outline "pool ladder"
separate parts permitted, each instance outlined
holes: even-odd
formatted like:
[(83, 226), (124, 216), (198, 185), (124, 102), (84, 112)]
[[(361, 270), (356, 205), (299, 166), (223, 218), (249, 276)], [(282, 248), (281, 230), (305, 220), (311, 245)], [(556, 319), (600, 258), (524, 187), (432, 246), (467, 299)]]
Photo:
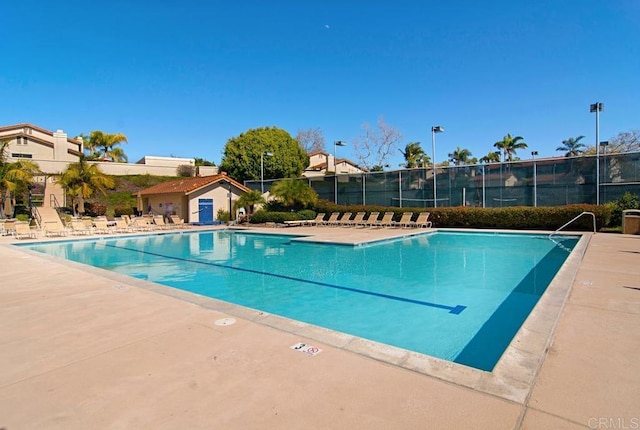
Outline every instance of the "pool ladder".
[(560, 231), (578, 219), (584, 215), (591, 215), (593, 220), (593, 232), (596, 233), (596, 217), (594, 213), (592, 212), (587, 212), (585, 211), (578, 215), (568, 222), (550, 234), (549, 234), (548, 238), (551, 239), (553, 235), (557, 234)]

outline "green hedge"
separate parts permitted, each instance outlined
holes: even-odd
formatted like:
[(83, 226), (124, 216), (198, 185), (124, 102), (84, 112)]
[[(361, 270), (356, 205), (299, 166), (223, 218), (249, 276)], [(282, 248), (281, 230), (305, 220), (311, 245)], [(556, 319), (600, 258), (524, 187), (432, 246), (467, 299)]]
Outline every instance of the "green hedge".
[(285, 221), (292, 221), (310, 219), (315, 218), (315, 212), (311, 210), (302, 210), (298, 212), (271, 212), (264, 210), (255, 211), (251, 217), (250, 222), (260, 224), (268, 222), (282, 223)]
[[(442, 227), (495, 228), (503, 229), (550, 230), (555, 230), (583, 212), (591, 212), (595, 214), (597, 230), (608, 225), (611, 217), (611, 211), (607, 206), (585, 205), (570, 205), (568, 206), (546, 207), (534, 207), (480, 208), (459, 207), (453, 208), (430, 208), (431, 219), (435, 226)], [(583, 216), (570, 225), (569, 230), (593, 230), (593, 219), (589, 216)]]
[[(414, 220), (418, 212), (426, 211), (431, 213), (430, 219), (435, 227), (493, 228), (523, 230), (555, 230), (583, 212), (591, 212), (595, 214), (597, 229), (608, 226), (611, 219), (611, 207), (604, 205), (574, 205), (547, 207), (518, 207), (496, 208), (456, 207), (432, 208), (405, 208), (378, 206), (368, 206), (358, 205), (342, 206), (326, 201), (319, 201), (314, 208), (316, 212), (328, 214), (334, 212), (358, 212), (363, 211), (368, 214), (375, 211), (382, 213), (390, 211), (395, 213), (394, 220), (399, 221), (403, 212), (414, 212)], [(592, 217), (584, 216), (567, 227), (571, 230), (592, 230)]]

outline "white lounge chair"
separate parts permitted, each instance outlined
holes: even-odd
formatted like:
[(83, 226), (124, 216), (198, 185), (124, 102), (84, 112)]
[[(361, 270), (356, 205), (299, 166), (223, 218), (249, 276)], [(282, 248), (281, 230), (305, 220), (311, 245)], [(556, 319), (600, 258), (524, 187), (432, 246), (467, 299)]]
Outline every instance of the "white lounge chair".
[(74, 218), (68, 223), (67, 227), (69, 227), (69, 232), (73, 235), (88, 235), (92, 234), (92, 227), (87, 227), (83, 220), (78, 218)]
[(311, 226), (320, 224), (324, 222), (325, 213), (318, 213), (316, 216), (316, 218), (312, 220), (308, 220), (307, 223), (308, 225), (312, 225)]
[(15, 229), (15, 237), (18, 239), (33, 238), (37, 238), (37, 234), (35, 230), (31, 229), (28, 222), (21, 221), (16, 222), (14, 227)]
[(178, 228), (185, 228), (189, 225), (184, 223), (184, 219), (183, 219), (176, 215), (170, 215), (169, 218), (174, 225)]
[(357, 212), (355, 216), (352, 220), (350, 220), (345, 224), (344, 225), (349, 227), (351, 226), (355, 226), (359, 225), (364, 221), (364, 217), (366, 213), (367, 212)]
[(371, 226), (375, 221), (376, 223), (379, 216), (379, 212), (371, 212), (367, 218), (362, 221), (359, 225), (366, 226)]
[(163, 215), (157, 215), (153, 217), (153, 223), (160, 229), (166, 230), (172, 227), (165, 223)]
[(322, 221), (322, 223), (317, 224), (319, 225), (326, 226), (335, 224), (338, 219), (340, 212), (333, 212), (330, 216), (328, 220), (324, 221)]
[(67, 231), (60, 220), (51, 220), (49, 221), (44, 221), (43, 226), (43, 230), (46, 237), (59, 236), (67, 236)]
[(390, 227), (392, 224), (393, 220), (394, 212), (385, 212), (382, 219), (375, 222), (370, 226), (372, 227)]
[(333, 225), (337, 226), (341, 226), (348, 225), (349, 222), (352, 215), (352, 212), (346, 212), (342, 214), (342, 215)]
[(104, 219), (100, 219), (96, 218), (93, 222), (94, 226), (94, 232), (100, 234), (108, 234), (113, 232), (111, 228), (108, 225), (106, 218)]
[(410, 223), (409, 226), (412, 227), (416, 227), (431, 228), (432, 226), (432, 222), (428, 220), (431, 213), (427, 212), (421, 212), (418, 216), (416, 220), (416, 221)]
[(410, 222), (411, 224), (411, 219), (413, 215), (413, 212), (404, 212), (401, 217), (400, 221), (391, 223), (393, 226), (402, 227), (409, 227)]

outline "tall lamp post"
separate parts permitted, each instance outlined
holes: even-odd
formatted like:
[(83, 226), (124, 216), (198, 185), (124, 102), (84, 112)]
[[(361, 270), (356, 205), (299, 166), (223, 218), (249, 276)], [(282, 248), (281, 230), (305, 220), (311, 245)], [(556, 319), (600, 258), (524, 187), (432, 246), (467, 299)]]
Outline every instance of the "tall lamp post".
[[(606, 183), (607, 177), (607, 157), (606, 159), (607, 151), (607, 147), (609, 143), (608, 141), (604, 141), (600, 142), (600, 147), (602, 147), (604, 168), (603, 177), (603, 178)], [(606, 191), (605, 194), (604, 198), (606, 201)], [(605, 187), (605, 192), (606, 190), (606, 185)]]
[(264, 194), (264, 157), (266, 156), (270, 157), (274, 154), (270, 152), (262, 152), (261, 155), (261, 193)]
[(229, 211), (229, 220), (228, 224), (230, 225), (232, 221), (232, 187), (231, 189), (232, 185), (231, 182), (227, 180), (226, 182), (228, 186), (228, 194), (227, 192)]
[(347, 145), (344, 141), (337, 140), (339, 141), (334, 141), (334, 175), (334, 203), (338, 204), (338, 196), (337, 175), (337, 148), (338, 146), (342, 147)]
[(604, 110), (604, 106), (602, 102), (598, 102), (590, 105), (590, 112), (596, 114), (596, 169), (596, 204), (599, 205), (600, 203), (600, 179), (599, 156), (599, 113)]
[(500, 160), (500, 164), (499, 189), (499, 195), (500, 207), (502, 207), (503, 193), (502, 172), (502, 167), (503, 169), (502, 162), (502, 151), (495, 151), (494, 154), (496, 154)]
[(536, 158), (534, 158), (538, 155), (538, 151), (532, 151), (531, 154), (533, 158), (533, 173), (534, 193), (534, 207), (537, 207), (537, 173)]
[(434, 208), (437, 207), (437, 188), (436, 169), (436, 165), (435, 142), (435, 134), (438, 133), (444, 132), (444, 128), (441, 126), (432, 126), (432, 153), (433, 157), (432, 161), (433, 171), (433, 190)]

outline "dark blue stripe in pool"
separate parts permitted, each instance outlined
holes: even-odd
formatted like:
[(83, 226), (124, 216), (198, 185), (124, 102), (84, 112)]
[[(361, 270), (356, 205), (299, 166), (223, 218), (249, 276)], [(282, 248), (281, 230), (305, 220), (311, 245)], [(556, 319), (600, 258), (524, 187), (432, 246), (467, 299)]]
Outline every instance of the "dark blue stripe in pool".
[(118, 246), (111, 244), (105, 246), (145, 254), (157, 257), (197, 264), (211, 266), (269, 276), (332, 288), (336, 289), (388, 299), (446, 310), (451, 314), (458, 315), (467, 308), (462, 305), (451, 306), (412, 299), (358, 289), (294, 277), (272, 273), (238, 267), (206, 261), (188, 259), (142, 250)]

